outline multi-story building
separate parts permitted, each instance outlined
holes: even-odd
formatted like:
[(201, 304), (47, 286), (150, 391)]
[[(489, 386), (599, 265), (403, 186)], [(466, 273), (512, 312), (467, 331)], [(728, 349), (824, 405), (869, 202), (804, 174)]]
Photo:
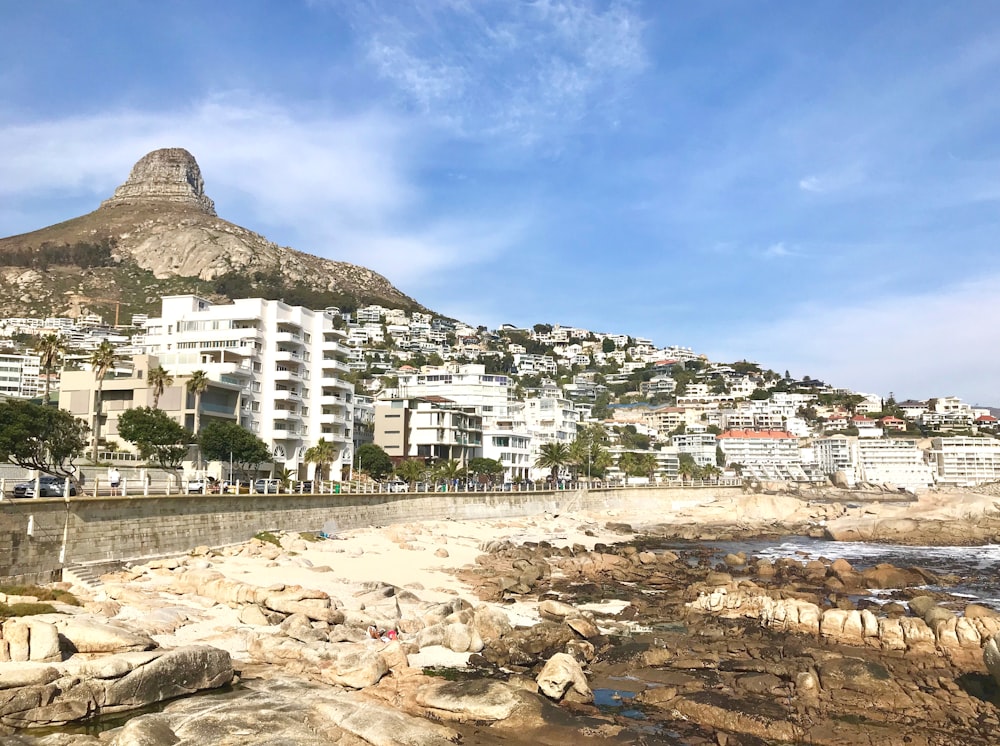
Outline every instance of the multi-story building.
[(727, 465), (741, 464), (744, 475), (756, 477), (760, 479), (784, 481), (815, 481), (826, 478), (815, 469), (807, 470), (804, 466), (799, 446), (798, 438), (785, 431), (762, 431), (730, 430), (718, 435), (718, 443), (724, 454)]
[(716, 457), (717, 439), (715, 434), (709, 432), (704, 428), (691, 428), (688, 432), (671, 436), (671, 444), (678, 454), (685, 453), (690, 454), (699, 466), (716, 465)]
[(412, 458), (439, 461), (455, 460), (466, 466), (471, 459), (482, 455), (483, 419), (472, 407), (459, 405), (442, 397), (433, 396), (375, 401), (375, 441), (396, 462)]
[(925, 488), (934, 483), (934, 470), (926, 461), (923, 452), (917, 446), (916, 441), (907, 439), (859, 439), (856, 444), (859, 474), (862, 481), (873, 484), (889, 484), (913, 490), (920, 488)]
[[(103, 460), (113, 460), (116, 452), (135, 453), (134, 446), (120, 439), (118, 431), (118, 419), (123, 412), (135, 408), (153, 406), (154, 393), (148, 382), (147, 373), (163, 363), (158, 357), (150, 355), (137, 355), (110, 371), (102, 382), (99, 413), (96, 401), (97, 384), (95, 372), (91, 369), (64, 371), (59, 395), (59, 407), (85, 420), (94, 433), (98, 415), (101, 419), (99, 434), (104, 443), (99, 443), (98, 457)], [(241, 387), (237, 382), (213, 380), (202, 394), (200, 402), (200, 422), (201, 428), (213, 420), (234, 421), (238, 418)], [(184, 427), (194, 430), (196, 417), (195, 398), (186, 388), (191, 375), (171, 371), (173, 380), (163, 391), (156, 403), (158, 408)]]
[(38, 355), (0, 354), (0, 397), (25, 398), (33, 398), (44, 393), (40, 378), (41, 374), (40, 359)]
[(483, 364), (452, 365), (428, 369), (418, 372), (411, 369), (399, 374), (398, 393), (400, 398), (439, 397), (447, 399), (462, 407), (470, 407), (481, 416), (483, 433), (482, 456), (497, 460), (505, 467), (504, 480), (517, 481), (527, 477), (527, 470), (532, 463), (531, 436), (525, 420), (524, 405), (514, 398), (514, 382), (508, 375), (486, 374)]
[(203, 369), (210, 379), (239, 387), (241, 394), (240, 424), (255, 433), (272, 449), (276, 461), (305, 478), (306, 474), (305, 451), (321, 438), (333, 443), (341, 453), (329, 473), (339, 474), (353, 438), (353, 385), (343, 378), (350, 369), (344, 333), (334, 328), (335, 311), (318, 311), (260, 298), (240, 299), (228, 304), (216, 304), (194, 295), (163, 297), (161, 316), (146, 322), (146, 352), (157, 355), (162, 365), (177, 376)]
[(845, 435), (835, 435), (828, 437), (814, 439), (813, 444), (813, 453), (820, 470), (827, 476), (832, 477), (838, 472), (843, 473), (846, 483), (850, 486), (854, 486), (857, 481), (857, 472), (855, 440)]
[(985, 483), (1000, 481), (1000, 440), (990, 437), (941, 437), (932, 439), (931, 459), (936, 467), (938, 482), (957, 486), (972, 486)]

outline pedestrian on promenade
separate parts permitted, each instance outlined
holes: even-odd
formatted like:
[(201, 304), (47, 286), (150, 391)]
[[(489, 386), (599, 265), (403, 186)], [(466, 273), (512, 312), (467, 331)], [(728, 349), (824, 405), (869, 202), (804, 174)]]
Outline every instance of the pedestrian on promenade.
[(119, 487), (121, 479), (121, 474), (116, 467), (112, 466), (108, 472), (108, 478), (111, 491), (111, 496), (118, 496), (119, 492)]

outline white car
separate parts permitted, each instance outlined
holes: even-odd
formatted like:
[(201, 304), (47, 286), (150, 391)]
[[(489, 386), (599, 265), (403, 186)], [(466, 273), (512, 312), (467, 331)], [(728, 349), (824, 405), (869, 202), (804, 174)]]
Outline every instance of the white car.
[(391, 481), (386, 484), (386, 491), (394, 493), (408, 492), (408, 484), (403, 481)]

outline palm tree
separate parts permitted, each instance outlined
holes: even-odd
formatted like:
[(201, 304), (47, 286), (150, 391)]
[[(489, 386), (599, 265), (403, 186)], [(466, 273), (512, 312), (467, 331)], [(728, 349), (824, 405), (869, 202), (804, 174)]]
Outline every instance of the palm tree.
[(92, 353), (89, 362), (94, 373), (96, 386), (95, 390), (93, 439), (92, 452), (92, 461), (96, 463), (101, 424), (103, 387), (104, 378), (120, 359), (118, 352), (108, 340), (104, 340)]
[(50, 393), (50, 376), (60, 357), (66, 352), (66, 344), (62, 337), (56, 334), (46, 334), (40, 338), (35, 350), (39, 355), (41, 368), (46, 372), (43, 403), (48, 405)]
[(192, 373), (186, 385), (187, 390), (193, 394), (195, 398), (194, 407), (194, 427), (193, 432), (196, 436), (200, 433), (201, 415), (201, 401), (202, 395), (208, 388), (210, 384), (210, 379), (205, 371), (199, 370)]
[(547, 468), (551, 470), (551, 478), (553, 482), (557, 482), (560, 469), (572, 463), (569, 447), (564, 443), (556, 441), (542, 444), (539, 451), (539, 455), (536, 459), (534, 465), (539, 468)]
[(158, 409), (159, 400), (165, 389), (173, 384), (173, 378), (170, 374), (161, 364), (147, 372), (147, 383), (151, 387), (153, 394), (153, 410)]
[(680, 453), (679, 460), (678, 472), (684, 482), (692, 479), (701, 472), (691, 453)]
[[(333, 442), (320, 438), (315, 445), (306, 450), (304, 456), (305, 460), (316, 465), (316, 471), (314, 475), (316, 479), (321, 479), (324, 467), (328, 470), (331, 464), (336, 460), (339, 455), (339, 450)], [(326, 479), (330, 479), (328, 473)]]
[(647, 452), (638, 455), (636, 459), (636, 467), (640, 474), (646, 475), (651, 485), (653, 482), (655, 473), (658, 468), (658, 462), (655, 455), (651, 452)]
[(415, 489), (415, 484), (424, 474), (427, 468), (425, 462), (421, 459), (407, 459), (398, 464), (395, 469), (396, 475), (408, 483), (411, 491)]
[(438, 464), (435, 470), (438, 477), (449, 482), (462, 476), (464, 468), (461, 462), (456, 459), (449, 459)]

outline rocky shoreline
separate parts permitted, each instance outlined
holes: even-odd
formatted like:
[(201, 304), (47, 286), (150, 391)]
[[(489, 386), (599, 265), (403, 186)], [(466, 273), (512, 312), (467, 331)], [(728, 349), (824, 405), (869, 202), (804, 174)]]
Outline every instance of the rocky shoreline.
[[(632, 527), (628, 515), (550, 516), (491, 523), (434, 522), (364, 530), (317, 542), (295, 534), (263, 537), (234, 547), (200, 548), (187, 556), (148, 562), (102, 578), (82, 607), (61, 608), (59, 615), (7, 620), (0, 647), (11, 662), (0, 664), (0, 723), (8, 730), (4, 743), (55, 746), (158, 746), (162, 744), (522, 744), (582, 742), (625, 744), (884, 744), (995, 743), (1000, 722), (999, 672), (1000, 613), (926, 586), (946, 588), (954, 579), (907, 567), (855, 568), (843, 560), (775, 561), (733, 553), (720, 559), (710, 541), (805, 529), (819, 531), (852, 516), (852, 507), (782, 497), (769, 515), (764, 502), (746, 503), (737, 523), (715, 522), (703, 505), (700, 525), (676, 518), (689, 508), (674, 509), (671, 521)], [(161, 701), (160, 709), (94, 736), (60, 725)], [(89, 639), (127, 639), (129, 647), (95, 646), (73, 629), (88, 631)], [(887, 604), (865, 600), (871, 588), (892, 590)], [(142, 668), (173, 659), (188, 662), (175, 668)], [(685, 540), (671, 550), (659, 548), (664, 536)], [(177, 696), (222, 687), (218, 693)]]

